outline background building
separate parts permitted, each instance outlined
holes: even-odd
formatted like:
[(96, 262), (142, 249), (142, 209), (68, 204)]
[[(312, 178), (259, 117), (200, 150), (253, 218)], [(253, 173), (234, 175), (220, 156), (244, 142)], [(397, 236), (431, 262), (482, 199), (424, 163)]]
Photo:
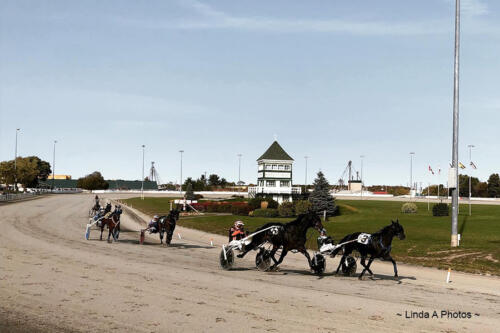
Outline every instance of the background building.
[(277, 141), (274, 141), (262, 156), (257, 159), (258, 167), (258, 173), (257, 186), (249, 187), (248, 191), (249, 197), (264, 196), (269, 196), (280, 203), (287, 201), (292, 201), (294, 196), (301, 194), (301, 187), (292, 187), (293, 158), (281, 147)]

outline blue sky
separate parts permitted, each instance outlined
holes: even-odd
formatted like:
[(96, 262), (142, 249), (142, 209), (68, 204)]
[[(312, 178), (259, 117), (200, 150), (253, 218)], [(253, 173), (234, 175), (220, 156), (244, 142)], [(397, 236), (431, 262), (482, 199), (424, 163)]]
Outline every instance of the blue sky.
[[(309, 182), (320, 168), (334, 184), (351, 158), (359, 170), (359, 155), (365, 155), (364, 174), (366, 184), (407, 184), (409, 180), (409, 151), (415, 151), (414, 180), (426, 183), (433, 180), (427, 171), (428, 165), (445, 169), (451, 157), (452, 117), (454, 0), (402, 1), (194, 1), (2, 1), (0, 8), (0, 160), (14, 158), (15, 127), (20, 127), (19, 155), (37, 155), (51, 162), (53, 140), (58, 140), (56, 171), (78, 177), (99, 169), (106, 178), (140, 179), (142, 164), (141, 144), (146, 144), (146, 170), (150, 161), (155, 161), (163, 181), (179, 180), (179, 148), (184, 150), (184, 176), (198, 177), (203, 172), (216, 173), (230, 180), (237, 179), (238, 153), (242, 154), (242, 181), (256, 182), (256, 159), (272, 143), (274, 135), (291, 156), (295, 158), (294, 181), (302, 184), (304, 177), (304, 156), (309, 155)], [(467, 144), (474, 144), (473, 160), (479, 167), (473, 174), (483, 179), (500, 170), (499, 138), (500, 112), (500, 2), (484, 0), (462, 0), (461, 99), (460, 160), (468, 164)]]

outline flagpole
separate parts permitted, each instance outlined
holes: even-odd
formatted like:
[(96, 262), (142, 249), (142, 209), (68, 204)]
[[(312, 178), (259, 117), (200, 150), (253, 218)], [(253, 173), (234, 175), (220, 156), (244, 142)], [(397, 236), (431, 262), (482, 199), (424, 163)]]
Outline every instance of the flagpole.
[[(469, 216), (471, 216), (471, 173), (469, 173)], [(471, 151), (473, 147), (474, 149), (474, 145), (468, 145), (469, 151), (469, 162), (470, 166), (472, 162), (471, 155)], [(471, 167), (471, 172), (472, 170), (472, 165)]]
[(427, 198), (428, 200), (427, 199), (428, 207), (428, 211), (430, 211), (430, 191), (429, 193), (430, 189), (430, 181), (428, 184)]

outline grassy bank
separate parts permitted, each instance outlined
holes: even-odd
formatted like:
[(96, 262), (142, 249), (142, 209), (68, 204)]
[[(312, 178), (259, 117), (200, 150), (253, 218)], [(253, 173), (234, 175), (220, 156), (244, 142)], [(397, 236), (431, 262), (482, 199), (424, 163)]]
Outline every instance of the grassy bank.
[[(357, 231), (363, 231), (371, 233), (390, 223), (391, 219), (399, 218), (400, 222), (404, 226), (407, 237), (404, 241), (394, 239), (392, 252), (396, 260), (420, 265), (444, 268), (451, 267), (456, 270), (479, 273), (488, 273), (500, 275), (500, 206), (488, 205), (473, 205), (473, 216), (468, 216), (468, 206), (464, 205), (460, 207), (461, 212), (459, 219), (459, 231), (462, 235), (462, 240), (459, 248), (451, 249), (449, 245), (450, 241), (450, 217), (433, 217), (432, 213), (428, 211), (426, 203), (418, 203), (418, 214), (404, 214), (400, 212), (402, 202), (380, 201), (338, 200), (341, 215), (330, 219), (325, 225), (328, 232), (337, 241), (347, 234)], [(284, 222), (292, 220), (288, 218), (273, 219), (236, 216), (200, 216), (202, 217), (183, 218), (179, 221), (179, 225), (214, 233), (226, 235), (229, 227), (238, 219), (244, 221), (248, 230), (253, 230), (271, 220)], [(146, 198), (141, 201), (139, 197), (122, 201), (151, 215), (157, 213), (163, 214), (168, 212), (170, 198)], [(315, 248), (317, 231), (310, 231), (309, 248)]]

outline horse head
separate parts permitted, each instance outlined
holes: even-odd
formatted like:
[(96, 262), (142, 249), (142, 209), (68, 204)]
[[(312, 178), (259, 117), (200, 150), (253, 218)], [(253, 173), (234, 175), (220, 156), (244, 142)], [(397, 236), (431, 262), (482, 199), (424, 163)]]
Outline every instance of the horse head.
[(180, 218), (179, 217), (180, 212), (176, 209), (175, 210), (171, 210), (169, 213), (169, 217), (175, 221), (176, 221)]
[(321, 219), (315, 212), (311, 211), (310, 211), (304, 215), (304, 217), (308, 223), (309, 226), (315, 228), (323, 237), (327, 234), (326, 230), (322, 224)]
[(392, 221), (391, 228), (393, 232), (400, 240), (404, 240), (406, 236), (405, 235), (403, 226), (399, 223), (399, 219), (396, 219), (396, 221)]

